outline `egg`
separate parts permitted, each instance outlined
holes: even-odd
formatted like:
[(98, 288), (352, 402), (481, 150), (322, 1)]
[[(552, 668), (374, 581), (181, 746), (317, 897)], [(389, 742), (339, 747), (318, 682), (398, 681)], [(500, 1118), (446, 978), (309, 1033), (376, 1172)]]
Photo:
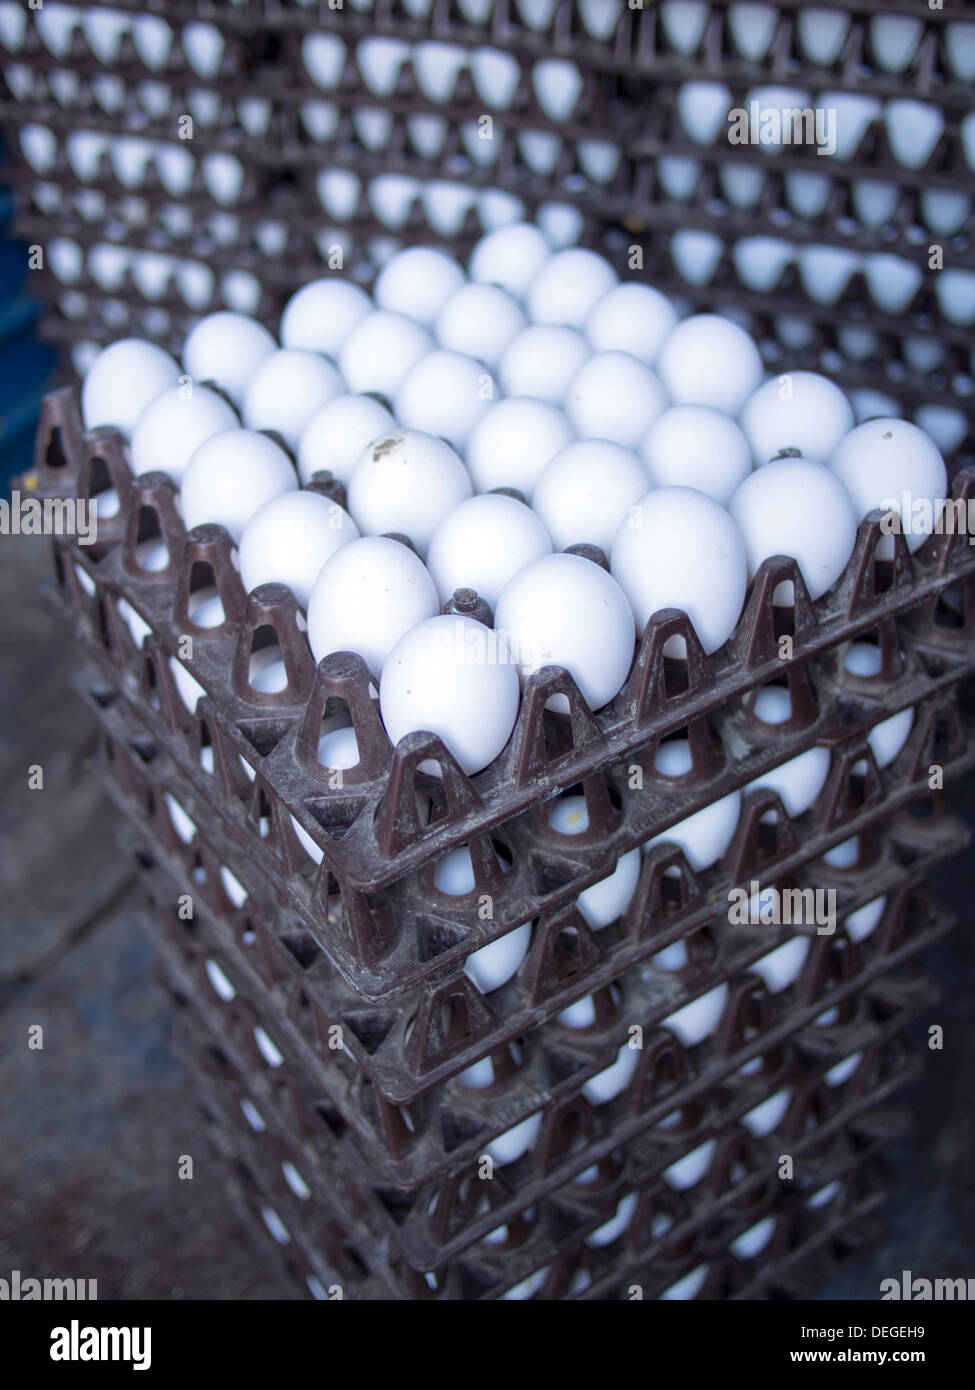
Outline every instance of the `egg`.
[(333, 652), (348, 651), (360, 654), (375, 678), (379, 676), (392, 649), (407, 632), (438, 613), (440, 605), (434, 583), (421, 561), (409, 548), (392, 539), (380, 536), (351, 540), (328, 559), (322, 567), (311, 590), (307, 608), (308, 638), (316, 663)]
[(388, 260), (377, 278), (374, 288), (374, 300), (379, 309), (404, 315), (427, 327), (434, 324), (447, 301), (464, 283), (466, 277), (457, 262), (443, 252), (430, 247), (410, 247), (395, 254)]
[(597, 352), (617, 351), (627, 353), (649, 366), (653, 366), (665, 340), (677, 323), (677, 313), (670, 301), (662, 293), (646, 285), (623, 282), (610, 290), (596, 302), (585, 321), (584, 332), (593, 350)]
[(844, 923), (845, 930), (850, 939), (857, 943), (864, 940), (871, 934), (882, 919), (887, 901), (885, 897), (881, 897), (872, 900), (860, 908), (848, 914)]
[(530, 223), (520, 223), (498, 228), (481, 238), (474, 248), (470, 257), (469, 272), (471, 280), (480, 284), (496, 285), (521, 300), (551, 255), (551, 249), (542, 233)]
[(826, 748), (814, 747), (750, 782), (745, 790), (770, 789), (779, 796), (788, 815), (793, 818), (801, 815), (815, 802), (825, 784), (830, 769), (830, 755)]
[[(672, 1189), (680, 1191), (686, 1190), (698, 1183), (709, 1169), (716, 1149), (716, 1141), (712, 1139), (705, 1142), (689, 1152), (663, 1170), (661, 1176)], [(694, 1294), (686, 1290), (686, 1281), (682, 1280), (685, 1289), (679, 1293), (673, 1292), (681, 1286), (675, 1284), (666, 1292), (670, 1297), (691, 1298)], [(695, 1272), (686, 1279), (692, 1279)]]
[[(625, 682), (634, 654), (634, 632), (632, 612), (620, 587), (605, 570), (580, 556), (560, 554), (542, 557), (521, 569), (504, 588), (496, 606), (495, 627), (504, 637), (523, 682), (537, 669), (549, 665), (563, 667), (571, 674), (592, 711), (600, 709), (614, 697)], [(558, 704), (565, 708), (565, 697), (555, 697)]]
[(434, 349), (434, 341), (427, 329), (402, 314), (375, 311), (363, 317), (350, 332), (339, 354), (339, 368), (350, 392), (375, 392), (390, 400), (394, 397), (402, 381), (412, 367)]
[(722, 984), (693, 1000), (664, 1019), (660, 1026), (673, 1032), (685, 1047), (692, 1047), (697, 1045), (716, 1030), (726, 1006), (729, 992), (727, 984)]
[(467, 443), (466, 462), (476, 488), (481, 493), (504, 487), (516, 489), (529, 499), (546, 464), (574, 438), (574, 431), (563, 412), (549, 402), (526, 398), (509, 397), (491, 405), (480, 418), (472, 431)]
[(711, 498), (687, 487), (666, 487), (650, 493), (637, 503), (621, 525), (611, 548), (611, 571), (628, 597), (640, 632), (654, 612), (673, 606), (686, 612), (706, 652), (714, 652), (728, 640), (735, 628), (743, 606), (748, 580), (746, 548), (732, 517)]
[(715, 315), (701, 314), (679, 322), (662, 345), (657, 361), (657, 371), (674, 404), (696, 404), (709, 406), (736, 417), (760, 383), (763, 375), (762, 361), (756, 345), (748, 333), (731, 320)]
[(883, 768), (892, 763), (906, 743), (914, 723), (914, 712), (911, 708), (903, 710), (874, 726), (868, 736), (868, 741), (878, 767)]
[[(641, 860), (639, 849), (634, 849), (621, 855), (613, 872), (580, 893), (576, 899), (576, 906), (590, 928), (598, 930), (612, 923), (629, 907), (639, 878)], [(590, 827), (585, 797), (569, 795), (556, 800), (549, 815), (549, 825), (563, 835), (580, 834)]]
[(276, 344), (270, 333), (259, 323), (243, 314), (222, 311), (205, 316), (188, 334), (183, 352), (183, 362), (186, 372), (197, 382), (214, 381), (238, 407), (242, 404), (247, 385), (262, 362), (276, 350)]
[(497, 286), (468, 283), (456, 290), (446, 302), (436, 321), (435, 336), (441, 347), (479, 360), (492, 369), (496, 368), (506, 348), (526, 325), (525, 316), (517, 301), (509, 294)]
[(335, 360), (355, 326), (374, 309), (369, 297), (362, 289), (346, 280), (335, 277), (323, 277), (301, 287), (289, 300), (283, 312), (280, 325), (281, 344), (287, 349), (301, 349), (326, 355)]
[(374, 439), (361, 454), (353, 469), (348, 486), (349, 510), (363, 533), (377, 535), (391, 533), (406, 534), (421, 555), (425, 554), (434, 531), (448, 513), (472, 494), (471, 480), (460, 458), (444, 439), (416, 430), (402, 429), (389, 432)]
[(432, 536), (427, 552), (427, 567), (436, 585), (441, 601), (446, 604), (456, 589), (473, 588), (493, 609), (506, 583), (528, 563), (552, 551), (552, 541), (542, 521), (529, 507), (508, 495), (473, 496), (452, 509), (440, 522)]
[(268, 430), (278, 432), (290, 450), (296, 451), (303, 431), (311, 417), (326, 401), (342, 392), (344, 383), (333, 365), (320, 355), (300, 349), (279, 349), (264, 360), (253, 375), (245, 391), (242, 412), (245, 425), (251, 430)]
[(381, 717), (394, 744), (411, 732), (424, 731), (438, 735), (465, 772), (472, 775), (490, 764), (504, 748), (514, 727), (519, 705), (518, 675), (499, 636), (473, 619), (456, 615), (445, 615), (427, 619), (405, 634), (396, 644), (384, 663), (379, 689)]
[(851, 497), (858, 516), (862, 517), (875, 508), (897, 512), (901, 517), (908, 548), (914, 552), (923, 544), (941, 517), (947, 490), (947, 472), (940, 451), (916, 425), (897, 419), (881, 418), (867, 421), (850, 431), (841, 441), (828, 461), (830, 468), (844, 485)]
[(277, 582), (289, 585), (302, 608), (307, 608), (312, 587), (324, 563), (345, 544), (359, 537), (358, 529), (343, 507), (319, 494), (303, 491), (289, 491), (264, 504), (249, 520), (244, 528), (239, 545), (239, 570), (245, 588), (249, 593), (263, 583)]
[(222, 431), (239, 427), (239, 421), (235, 412), (220, 395), (202, 386), (188, 385), (169, 387), (153, 399), (141, 413), (132, 432), (130, 455), (131, 470), (138, 475), (155, 470), (164, 471), (178, 481), (196, 449), (206, 440)]
[(303, 483), (308, 484), (316, 471), (328, 471), (340, 482), (347, 485), (355, 465), (366, 446), (380, 435), (385, 435), (395, 428), (393, 416), (378, 400), (366, 395), (343, 394), (334, 397), (313, 414), (302, 433), (297, 452), (298, 471)]
[(797, 561), (811, 598), (818, 598), (833, 586), (845, 570), (856, 540), (858, 520), (851, 498), (837, 476), (824, 466), (804, 459), (789, 458), (770, 462), (747, 477), (732, 497), (728, 509), (744, 541), (750, 573), (754, 574), (764, 559), (774, 555), (792, 556)]
[(750, 444), (756, 465), (763, 465), (787, 450), (795, 450), (804, 458), (822, 462), (830, 457), (843, 437), (853, 429), (855, 423), (852, 407), (843, 392), (826, 378), (814, 372), (799, 371), (784, 374), (765, 383), (747, 400), (741, 415), (741, 426)]
[(563, 550), (574, 544), (589, 543), (599, 546), (608, 554), (629, 507), (645, 495), (650, 484), (648, 473), (638, 455), (631, 450), (602, 438), (576, 440), (558, 453), (545, 467), (535, 486), (531, 500), (533, 509), (541, 519), (557, 548)]
[(483, 994), (489, 994), (505, 983), (515, 974), (527, 954), (531, 936), (531, 923), (526, 923), (469, 955), (464, 963), (464, 971)]
[(650, 369), (629, 354), (621, 352), (596, 353), (582, 366), (570, 382), (564, 401), (564, 410), (580, 436), (608, 440), (631, 447), (639, 443), (653, 422), (668, 405), (667, 396), (660, 381)]
[(505, 396), (529, 397), (558, 404), (562, 402), (572, 380), (590, 355), (586, 339), (576, 329), (555, 325), (533, 325), (522, 332), (508, 345), (498, 368), (499, 381)]
[(571, 248), (556, 253), (542, 265), (527, 291), (526, 304), (529, 317), (535, 324), (550, 324), (581, 328), (598, 301), (618, 285), (618, 276), (606, 259), (594, 252), (579, 248)]
[(129, 439), (141, 413), (154, 398), (178, 383), (180, 374), (178, 365), (169, 354), (153, 344), (132, 338), (113, 343), (99, 353), (86, 373), (81, 392), (81, 407), (85, 428), (91, 430), (110, 426)]
[(679, 847), (693, 870), (702, 871), (721, 858), (728, 848), (736, 830), (740, 813), (741, 795), (737, 790), (683, 819), (647, 842), (646, 848), (649, 849), (659, 844), (671, 844)]
[(779, 993), (790, 985), (798, 977), (810, 949), (810, 938), (806, 936), (797, 936), (753, 963), (750, 967), (750, 972), (759, 975), (771, 993)]
[[(625, 1090), (632, 1078), (640, 1055), (639, 1049), (630, 1047), (626, 1042), (619, 1050), (615, 1061), (607, 1068), (591, 1077), (583, 1084), (583, 1093), (590, 1103), (598, 1106), (606, 1103)], [(636, 1193), (631, 1195), (631, 1210), (636, 1202)]]
[(218, 523), (225, 526), (235, 541), (239, 541), (247, 521), (264, 503), (281, 494), (297, 489), (298, 482), (293, 465), (284, 451), (267, 436), (243, 429), (228, 429), (211, 437), (198, 447), (188, 462), (181, 481), (180, 500), (187, 530), (204, 523)]
[(430, 353), (411, 367), (396, 392), (394, 410), (397, 421), (407, 429), (420, 430), (447, 439), (456, 449), (463, 449), (476, 423), (488, 408), (496, 394), (493, 378), (482, 363), (458, 353), (441, 350)]
[(742, 1122), (754, 1137), (762, 1137), (770, 1133), (780, 1124), (788, 1109), (791, 1099), (791, 1093), (787, 1090), (780, 1090), (742, 1116)]
[(540, 1113), (536, 1113), (496, 1138), (486, 1145), (486, 1152), (497, 1167), (505, 1166), (517, 1160), (533, 1146), (541, 1129), (542, 1117)]
[(652, 483), (659, 487), (682, 486), (693, 488), (708, 495), (723, 506), (727, 505), (735, 491), (751, 471), (751, 453), (747, 439), (738, 425), (725, 414), (708, 406), (680, 405), (664, 410), (651, 424), (639, 447)]

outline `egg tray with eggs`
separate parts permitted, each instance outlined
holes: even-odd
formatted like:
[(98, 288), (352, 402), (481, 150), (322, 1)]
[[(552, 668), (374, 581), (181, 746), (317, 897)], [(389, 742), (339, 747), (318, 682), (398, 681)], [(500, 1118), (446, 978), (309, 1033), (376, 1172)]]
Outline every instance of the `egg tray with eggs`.
[[(433, 1271), (417, 1271), (392, 1258), (393, 1296), (406, 1299), (547, 1298), (630, 1296), (634, 1281), (658, 1298), (799, 1296), (826, 1283), (840, 1262), (880, 1241), (881, 1229), (863, 1219), (883, 1205), (891, 1183), (875, 1151), (904, 1126), (897, 1112), (879, 1109), (837, 1135), (831, 1151), (807, 1156), (802, 1180), (786, 1194), (778, 1181), (772, 1194), (751, 1187), (735, 1195), (745, 1208), (745, 1218), (726, 1218), (703, 1230), (681, 1197), (669, 1191), (649, 1191), (639, 1212), (635, 1193), (621, 1199), (612, 1218), (590, 1236), (523, 1251), (513, 1247), (521, 1233), (517, 1228), (501, 1246), (482, 1240), (478, 1249)], [(341, 1282), (307, 1231), (308, 1186), (285, 1149), (264, 1142), (266, 1127), (256, 1139), (253, 1129), (256, 1107), (206, 1033), (190, 1024), (181, 1028), (176, 1050), (191, 1075), (214, 1143), (233, 1176), (248, 1188), (243, 1214), (263, 1245), (269, 1241), (284, 1255), (300, 1296), (322, 1299), (324, 1290)], [(376, 1261), (356, 1248), (362, 1273), (343, 1296), (367, 1299), (391, 1294), (373, 1292)], [(684, 1229), (672, 1244), (659, 1238), (677, 1223)], [(653, 1254), (648, 1264), (646, 1249), (655, 1235)], [(643, 1247), (644, 1254), (630, 1255), (627, 1247)], [(352, 1243), (344, 1247), (346, 1269)]]
[[(950, 691), (972, 670), (964, 610), (938, 606), (948, 587), (963, 589), (972, 563), (968, 555), (913, 580), (901, 568), (899, 584), (854, 605), (860, 616), (851, 623), (843, 609), (811, 627), (814, 610), (799, 600), (795, 660), (786, 688), (761, 684), (780, 677), (781, 663), (766, 654), (772, 641), (774, 611), (768, 602), (783, 574), (799, 572), (770, 565), (739, 628), (737, 659), (714, 677), (698, 652), (691, 663), (692, 688), (668, 692), (663, 643), (681, 629), (694, 653), (693, 631), (677, 617), (652, 619), (622, 716), (610, 714), (608, 739), (575, 694), (580, 746), (550, 755), (546, 743), (553, 723), (542, 710), (552, 688), (544, 675), (531, 678), (504, 777), (495, 767), (469, 781), (440, 746), (417, 734), (401, 741), (391, 760), (387, 739), (378, 724), (365, 671), (350, 658), (327, 658), (313, 681), (313, 696), (290, 714), (281, 695), (240, 697), (253, 631), (275, 624), (292, 656), (284, 664), (310, 678), (311, 661), (292, 612), (294, 599), (280, 588), (269, 607), (252, 596), (242, 638), (198, 640), (192, 667), (215, 694), (192, 715), (181, 700), (171, 657), (184, 630), (187, 578), (203, 556), (219, 571), (230, 539), (207, 527), (204, 540), (191, 541), (183, 571), (184, 616), (171, 621), (169, 642), (150, 634), (138, 653), (117, 613), (122, 593), (157, 631), (165, 632), (173, 586), (160, 572), (137, 585), (122, 558), (127, 546), (109, 550), (93, 563), (67, 539), (56, 542), (62, 596), (87, 647), (158, 743), (174, 757), (205, 817), (217, 816), (244, 882), (259, 874), (273, 883), (357, 990), (379, 999), (424, 978), (448, 981), (471, 951), (543, 913), (548, 917), (611, 872), (619, 857), (762, 776), (767, 788), (741, 815), (731, 815), (716, 858), (728, 851), (719, 880), (704, 893), (720, 895), (768, 855), (757, 847), (761, 817), (777, 816), (781, 841), (774, 852), (802, 863), (866, 822), (881, 802), (897, 803), (926, 787), (931, 762), (944, 761), (950, 775), (967, 767), (966, 737), (950, 703)], [(794, 826), (767, 786), (772, 771), (817, 746), (833, 751), (831, 778), (806, 822)], [(372, 776), (364, 785), (349, 776), (331, 792), (318, 764), (315, 739), (328, 700), (344, 703), (355, 726), (362, 765)], [(462, 904), (430, 878), (444, 854), (472, 843), (486, 846)], [(880, 637), (880, 674), (875, 678), (853, 677), (827, 648), (861, 634)], [(440, 800), (439, 783), (416, 770), (420, 761), (433, 754), (446, 769), (453, 813), (425, 826), (419, 822), (416, 794)], [(570, 836), (546, 822), (561, 792), (585, 797), (587, 826)], [(755, 715), (755, 699), (789, 702), (786, 723), (769, 725)], [(667, 734), (686, 740), (686, 763), (668, 777), (657, 762), (669, 758)], [(646, 719), (628, 719), (645, 677), (654, 676)], [(628, 962), (647, 950), (636, 923), (621, 951)], [(491, 891), (494, 918), (471, 922), (482, 891)], [(888, 749), (877, 743), (891, 719), (906, 726)], [(630, 767), (646, 771), (642, 791), (633, 792)], [(244, 598), (228, 593), (224, 610), (237, 612)], [(921, 703), (923, 714), (914, 719), (897, 714)], [(90, 586), (79, 584), (74, 566), (84, 566)], [(211, 642), (221, 656), (203, 664)], [(567, 677), (554, 677), (559, 689), (570, 690)], [(134, 495), (146, 496), (146, 484), (134, 484)], [(418, 951), (416, 921), (425, 924)]]
[[(383, 1025), (356, 1000), (348, 1013), (332, 997), (322, 1009), (322, 992), (308, 976), (275, 992), (265, 978), (269, 969), (280, 984), (284, 958), (254, 910), (228, 918), (209, 902), (205, 882), (159, 869), (165, 854), (156, 843), (146, 851), (145, 825), (140, 825), (142, 874), (157, 905), (151, 937), (159, 951), (174, 957), (231, 1029), (244, 999), (256, 1001), (237, 1029), (240, 1041), (269, 1073), (287, 1078), (323, 1116), (328, 1104), (335, 1140), (350, 1120), (355, 1140), (331, 1145), (350, 1173), (396, 1171), (391, 1186), (438, 1189), (422, 1172), (467, 1172), (486, 1142), (501, 1163), (537, 1136), (540, 1120), (552, 1113), (587, 1137), (602, 1157), (610, 1144), (661, 1123), (679, 1104), (717, 1114), (708, 1097), (723, 1096), (722, 1118), (748, 1112), (780, 1089), (796, 1046), (834, 1067), (870, 1040), (880, 997), (923, 1008), (927, 985), (911, 983), (911, 960), (950, 925), (945, 917), (930, 917), (916, 891), (916, 876), (890, 897), (875, 949), (854, 950), (841, 934), (838, 946), (820, 947), (796, 986), (807, 1002), (788, 989), (788, 972), (775, 955), (755, 963), (724, 1012), (725, 1046), (675, 1041), (678, 1023), (692, 1011), (675, 1014), (674, 1032), (659, 1035), (637, 1080), (616, 1074), (634, 1068), (605, 1041), (606, 1019), (645, 1017), (639, 988), (617, 988), (596, 1029), (596, 1046), (585, 1057), (584, 1034), (555, 1024), (537, 1038), (529, 1034), (519, 1041), (518, 1070), (511, 1079), (512, 1052), (492, 1059), (508, 1066), (504, 1084), (485, 1094), (473, 1087), (475, 1068), (451, 1087), (442, 1087), (399, 1113), (372, 1100), (363, 1062), (370, 1043), (368, 1028)], [(542, 1170), (543, 1188), (568, 1179), (581, 1163), (550, 1145)], [(430, 1257), (423, 1202), (415, 1203), (409, 1233), (421, 1262)], [(575, 1066), (573, 1086), (553, 1083), (554, 1065), (535, 1084), (541, 1047), (565, 1072)], [(660, 994), (669, 992), (669, 1007), (683, 997), (662, 974), (642, 992), (661, 1013)], [(347, 1040), (343, 1052), (326, 1051), (323, 1040), (339, 1018)], [(179, 892), (193, 887), (194, 920), (186, 923), (176, 910)], [(701, 979), (685, 992), (699, 995), (698, 1009), (721, 990), (720, 986), (701, 999)], [(545, 1108), (525, 1125), (522, 1116), (542, 1099)], [(493, 1194), (511, 1199), (507, 1180)], [(591, 1077), (578, 1095), (579, 1076)], [(775, 998), (758, 981), (767, 977)], [(212, 856), (207, 877), (217, 879)], [(365, 1126), (381, 1115), (372, 1134)], [(486, 1138), (501, 1129), (500, 1143)], [(363, 1075), (357, 1082), (353, 1054)]]
[(651, 1258), (669, 1274), (660, 1287), (669, 1286), (678, 1271), (754, 1226), (783, 1193), (775, 1169), (783, 1142), (795, 1158), (804, 1194), (819, 1192), (849, 1165), (851, 1156), (889, 1140), (899, 1124), (886, 1108), (895, 1090), (917, 1075), (917, 1063), (897, 1033), (907, 1020), (902, 993), (883, 1027), (875, 1030), (851, 1067), (806, 1070), (793, 1095), (781, 1092), (757, 1106), (740, 1123), (715, 1121), (683, 1138), (670, 1134), (619, 1146), (562, 1187), (535, 1195), (530, 1205), (512, 1213), (494, 1195), (494, 1183), (480, 1187), (472, 1167), (439, 1192), (423, 1191), (413, 1202), (429, 1209), (432, 1226), (449, 1218), (449, 1207), (482, 1211), (481, 1220), (458, 1241), (420, 1251), (418, 1264), (397, 1251), (409, 1226), (406, 1196), (362, 1185), (362, 1169), (341, 1176), (322, 1159), (321, 1116), (307, 1110), (284, 1071), (277, 1077), (263, 1056), (256, 1065), (251, 1014), (245, 1010), (242, 1031), (229, 1030), (223, 1011), (217, 1018), (192, 983), (167, 961), (160, 975), (181, 1012), (210, 1042), (206, 1058), (189, 1060), (194, 1082), (210, 1076), (212, 1103), (248, 1155), (248, 1167), (260, 1172), (283, 1225), (314, 1252), (314, 1213), (320, 1204), (334, 1221), (337, 1199), (350, 1201), (355, 1216), (352, 1238), (360, 1257), (375, 1275), (381, 1267), (409, 1297), (425, 1293), (419, 1280), (436, 1270), (437, 1288), (455, 1288), (443, 1296), (472, 1297), (472, 1285), (493, 1294), (556, 1262), (571, 1270), (579, 1256), (595, 1250), (602, 1275), (610, 1279), (626, 1261), (620, 1238), (629, 1227), (630, 1263)]
[[(124, 767), (123, 745), (113, 739), (114, 797), (144, 839), (138, 860), (151, 894), (171, 909), (181, 893), (192, 892), (195, 925), (172, 924), (185, 949), (210, 949), (196, 964), (214, 991), (221, 980), (257, 999), (259, 1012), (306, 1074), (333, 1101), (374, 1168), (402, 1184), (427, 1178), (535, 1111), (540, 1103), (563, 1103), (581, 1094), (604, 1103), (626, 1089), (637, 1059), (627, 1052), (623, 1020), (637, 1018), (645, 1030), (681, 1025), (701, 1008), (725, 1019), (723, 1048), (700, 1073), (688, 1072), (697, 1091), (751, 1060), (745, 1020), (750, 1009), (759, 1009), (762, 1029), (778, 1039), (797, 1023), (797, 1001), (820, 998), (835, 982), (890, 966), (918, 949), (915, 916), (902, 904), (933, 866), (959, 850), (965, 839), (952, 819), (920, 826), (901, 817), (890, 835), (872, 841), (867, 868), (839, 878), (844, 926), (837, 937), (795, 937), (789, 932), (733, 928), (715, 911), (703, 927), (654, 954), (650, 968), (630, 970), (578, 997), (583, 980), (565, 981), (577, 997), (565, 1008), (541, 1007), (513, 1033), (478, 1044), (462, 1035), (445, 1037), (454, 1079), (415, 1085), (407, 1102), (388, 1096), (390, 1051), (409, 1054), (410, 1029), (447, 1009), (457, 996), (415, 994), (397, 1010), (376, 1008), (344, 987), (289, 915), (254, 899), (235, 906), (222, 884), (227, 871), (213, 845), (198, 831), (187, 846), (170, 823), (176, 798), (166, 791), (152, 799)], [(659, 1063), (648, 1056), (631, 1094), (638, 1097)], [(622, 1102), (598, 1113), (596, 1131), (614, 1122)], [(337, 1022), (348, 1039), (339, 1052), (329, 1042)], [(843, 1026), (855, 1015), (855, 993), (846, 992)]]

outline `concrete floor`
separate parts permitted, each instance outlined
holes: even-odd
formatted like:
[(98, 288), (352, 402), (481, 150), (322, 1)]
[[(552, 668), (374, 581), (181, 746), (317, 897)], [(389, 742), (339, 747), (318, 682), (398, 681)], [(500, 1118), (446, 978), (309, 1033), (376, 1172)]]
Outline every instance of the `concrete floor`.
[[(135, 891), (114, 842), (114, 816), (90, 766), (92, 725), (66, 688), (72, 653), (67, 636), (36, 596), (48, 560), (45, 541), (4, 537), (0, 546), (0, 582), (8, 639), (0, 650), (0, 687), (7, 698), (0, 756), (0, 896), (3, 930), (0, 958), (0, 1094), (5, 1099), (0, 1164), (0, 1276), (97, 1278), (99, 1298), (269, 1299), (287, 1297), (289, 1292), (237, 1222), (184, 1078), (167, 1045), (168, 1007), (150, 977), (151, 953), (133, 924)], [(960, 912), (961, 926), (926, 959), (929, 970), (943, 983), (944, 999), (913, 1031), (922, 1046), (931, 1022), (944, 1026), (944, 1051), (929, 1053), (926, 1079), (904, 1095), (916, 1119), (910, 1132), (889, 1155), (901, 1185), (889, 1208), (890, 1236), (881, 1248), (846, 1271), (820, 1296), (844, 1299), (878, 1298), (880, 1281), (908, 1269), (927, 1277), (975, 1277), (975, 1030), (971, 1029), (975, 950), (971, 920), (972, 862), (970, 854), (942, 869), (934, 890)], [(975, 826), (975, 785), (956, 804)], [(28, 768), (39, 763), (45, 772), (43, 790), (28, 790)], [(192, 1180), (179, 1180), (178, 1162), (187, 1153), (195, 1160)], [(28, 1046), (40, 1025), (44, 1047)]]

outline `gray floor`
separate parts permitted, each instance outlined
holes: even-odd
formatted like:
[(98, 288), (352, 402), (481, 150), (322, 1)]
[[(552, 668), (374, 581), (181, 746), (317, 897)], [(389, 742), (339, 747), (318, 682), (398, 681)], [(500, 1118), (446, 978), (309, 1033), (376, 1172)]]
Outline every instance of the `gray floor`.
[[(151, 953), (132, 923), (134, 897), (128, 871), (114, 846), (114, 818), (90, 766), (92, 725), (66, 688), (72, 653), (67, 636), (37, 597), (47, 558), (45, 542), (4, 536), (0, 545), (0, 586), (7, 634), (0, 656), (0, 686), (6, 699), (0, 760), (0, 894), (4, 941), (0, 954), (0, 1085), (4, 1114), (0, 1155), (0, 1276), (97, 1278), (100, 1298), (271, 1299), (288, 1295), (236, 1221), (181, 1073), (167, 1046), (167, 1007), (150, 979)], [(967, 856), (943, 869), (935, 890), (959, 909), (962, 924), (926, 962), (945, 987), (945, 999), (914, 1031), (920, 1041), (932, 1021), (945, 1027), (945, 1051), (931, 1053), (926, 1080), (908, 1093), (916, 1124), (890, 1156), (902, 1183), (890, 1207), (890, 1240), (824, 1291), (823, 1297), (874, 1299), (881, 1280), (907, 1270), (928, 1277), (975, 1277), (975, 1031), (972, 1026), (975, 949), (968, 906), (972, 888), (971, 857)], [(28, 790), (28, 768), (43, 767), (43, 790)], [(177, 1177), (181, 1155), (195, 1159), (192, 1180)], [(975, 795), (970, 789), (962, 807), (975, 825)], [(40, 1025), (44, 1047), (28, 1046)]]

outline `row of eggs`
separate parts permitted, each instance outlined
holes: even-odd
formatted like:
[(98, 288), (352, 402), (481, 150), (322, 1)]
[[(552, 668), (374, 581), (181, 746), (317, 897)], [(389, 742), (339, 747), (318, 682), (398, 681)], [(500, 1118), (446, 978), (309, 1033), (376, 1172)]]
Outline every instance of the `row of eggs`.
[[(473, 283), (444, 254), (417, 247), (392, 258), (377, 280), (375, 304), (347, 281), (317, 281), (296, 294), (281, 320), (283, 349), (257, 324), (213, 315), (190, 334), (183, 359), (189, 379), (218, 381), (242, 413), (208, 388), (180, 386), (176, 362), (148, 344), (118, 343), (95, 360), (81, 398), (87, 426), (114, 424), (129, 438), (134, 471), (167, 470), (179, 481), (186, 525), (219, 520), (236, 540), (245, 588), (274, 580), (289, 584), (308, 616), (308, 637), (316, 661), (334, 650), (358, 650), (379, 683), (381, 712), (394, 742), (415, 728), (438, 732), (467, 773), (484, 769), (503, 750), (518, 715), (519, 681), (546, 663), (566, 666), (593, 710), (609, 703), (627, 679), (636, 637), (652, 613), (670, 605), (686, 610), (708, 652), (723, 646), (739, 619), (749, 575), (770, 554), (793, 553), (814, 598), (835, 584), (852, 552), (859, 516), (888, 497), (944, 498), (947, 476), (938, 450), (912, 424), (880, 420), (853, 428), (852, 410), (837, 387), (808, 372), (764, 383), (756, 346), (736, 324), (709, 315), (677, 322), (671, 305), (647, 286), (618, 284), (609, 263), (586, 251), (551, 252), (536, 228), (524, 225), (488, 235), (472, 257)], [(276, 431), (296, 456), (302, 481), (324, 467), (347, 486), (349, 510), (299, 487), (291, 459), (259, 429)], [(495, 611), (494, 633), (470, 617), (436, 615), (457, 588), (475, 588)], [(612, 574), (578, 555), (551, 553), (587, 542), (608, 553)], [(507, 399), (494, 401), (493, 360)], [(591, 354), (586, 337), (618, 345)], [(512, 487), (531, 500), (486, 494)], [(395, 418), (370, 392), (394, 401)], [(914, 549), (925, 539), (920, 528), (907, 537)], [(414, 549), (387, 537), (405, 533)], [(775, 458), (785, 448), (803, 457)]]
[[(162, 69), (169, 60), (174, 37), (173, 27), (160, 17), (135, 15), (102, 6), (86, 8), (48, 2), (31, 15), (44, 46), (56, 57), (68, 57), (78, 29), (95, 55), (107, 63), (117, 58), (123, 34), (130, 34), (138, 56), (152, 69)], [(767, 57), (782, 16), (776, 5), (745, 0), (719, 7), (702, 0), (665, 0), (658, 6), (663, 39), (673, 50), (687, 56), (697, 52), (712, 13), (724, 14), (731, 43), (740, 56), (756, 63)], [(875, 15), (866, 27), (866, 49), (862, 56), (890, 75), (906, 72), (918, 55), (927, 27), (922, 16)], [(840, 58), (852, 28), (853, 16), (842, 10), (816, 6), (795, 16), (797, 50), (807, 61), (829, 67)], [(211, 77), (218, 72), (225, 45), (218, 27), (200, 21), (179, 26), (179, 43), (191, 66), (200, 76)], [(975, 25), (953, 19), (943, 27), (943, 48), (947, 70), (962, 81), (975, 77)], [(625, 0), (577, 0), (574, 6), (584, 32), (599, 42), (611, 39), (626, 8)], [(0, 42), (15, 53), (26, 42), (28, 15), (16, 0), (6, 0), (0, 7)], [(514, 0), (514, 14), (530, 31), (543, 32), (551, 26), (560, 0)], [(493, 0), (456, 0), (460, 14), (470, 25), (487, 26), (492, 16)], [(406, 17), (422, 20), (430, 15), (434, 0), (401, 0)], [(373, 0), (348, 0), (350, 10), (369, 11)], [(399, 40), (371, 40), (400, 46)], [(332, 34), (312, 36), (331, 40)]]

